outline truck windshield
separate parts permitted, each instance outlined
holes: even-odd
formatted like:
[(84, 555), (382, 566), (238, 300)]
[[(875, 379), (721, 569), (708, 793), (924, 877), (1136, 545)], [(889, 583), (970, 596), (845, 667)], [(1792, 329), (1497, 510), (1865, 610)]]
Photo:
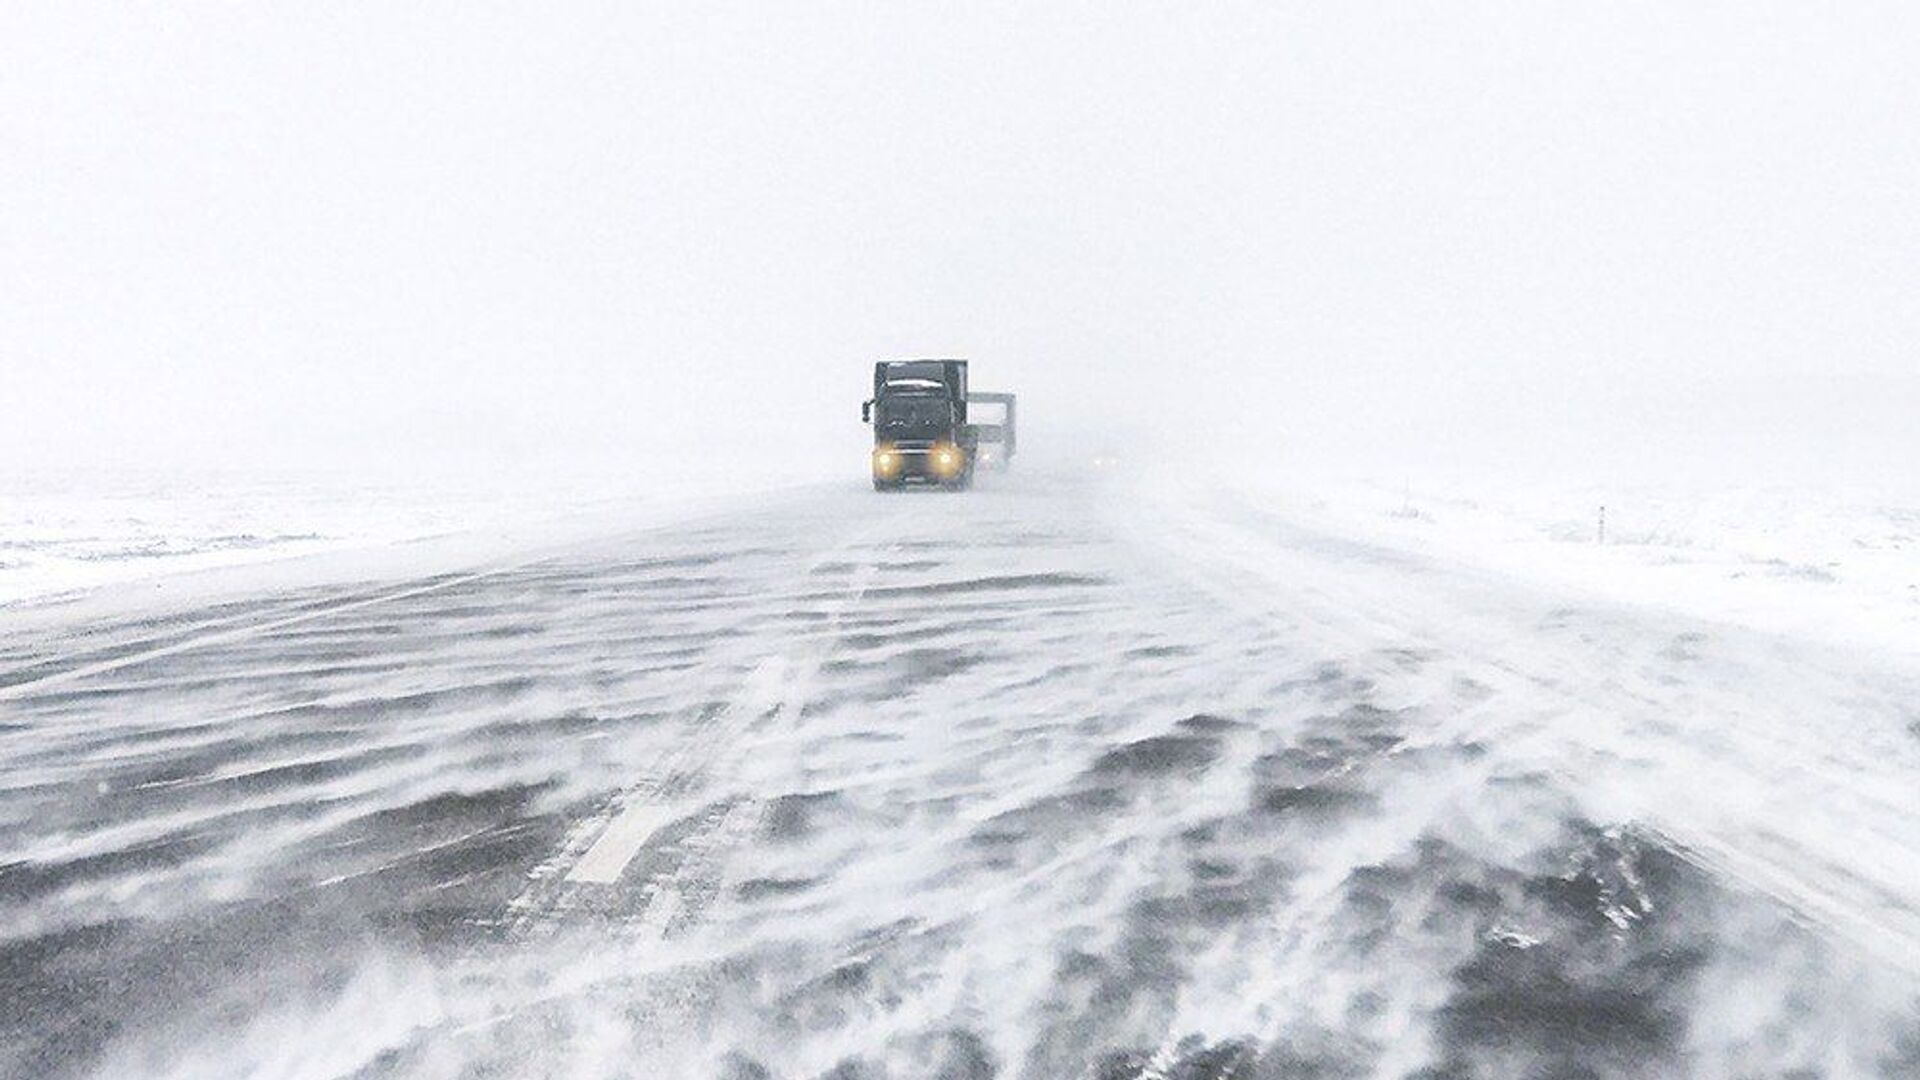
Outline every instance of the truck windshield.
[(908, 397), (885, 397), (878, 404), (878, 426), (882, 431), (897, 437), (907, 433), (943, 431), (950, 422), (949, 402), (946, 398), (931, 396), (912, 396)]
[(946, 377), (944, 367), (939, 361), (908, 361), (906, 362), (888, 362), (885, 371), (885, 381), (890, 382), (909, 380), (924, 380), (943, 385)]

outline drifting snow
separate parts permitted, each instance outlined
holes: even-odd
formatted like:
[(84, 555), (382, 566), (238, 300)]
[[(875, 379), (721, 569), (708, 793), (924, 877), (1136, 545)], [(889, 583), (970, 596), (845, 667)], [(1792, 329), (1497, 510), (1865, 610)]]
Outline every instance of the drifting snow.
[[(1920, 747), (1912, 705), (1920, 669), (1896, 649), (1840, 649), (1697, 591), (1634, 592), (1674, 566), (1501, 517), (1327, 489), (1312, 497), (1021, 479), (960, 496), (816, 490), (447, 572), (256, 593), (162, 623), (88, 616), (8, 636), (0, 816), (18, 841), (0, 877), (9, 1000), (8, 1066), (57, 1073), (356, 1075), (984, 1076), (1519, 1075), (1579, 1067), (1598, 1075), (1898, 1075), (1911, 1068), (1920, 990)], [(1853, 581), (1844, 561), (1830, 583), (1755, 575), (1744, 604), (1793, 606), (1791, 588)], [(1701, 574), (1753, 562), (1730, 544)]]

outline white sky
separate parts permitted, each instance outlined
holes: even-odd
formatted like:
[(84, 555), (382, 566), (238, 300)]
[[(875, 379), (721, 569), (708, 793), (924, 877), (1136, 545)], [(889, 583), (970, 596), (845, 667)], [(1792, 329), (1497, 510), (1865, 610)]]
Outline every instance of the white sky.
[(1687, 455), (1877, 461), (1920, 450), (1920, 366), (1920, 4), (1544, 3), (1498, 4), (607, 4), (7, 5), (0, 12), (0, 453), (13, 463), (366, 464), (599, 459), (673, 451), (861, 457), (857, 409), (875, 358), (969, 355), (977, 387), (1021, 391), (1029, 439), (1101, 431), (1180, 444), (1269, 438), (1289, 454), (1475, 462)]

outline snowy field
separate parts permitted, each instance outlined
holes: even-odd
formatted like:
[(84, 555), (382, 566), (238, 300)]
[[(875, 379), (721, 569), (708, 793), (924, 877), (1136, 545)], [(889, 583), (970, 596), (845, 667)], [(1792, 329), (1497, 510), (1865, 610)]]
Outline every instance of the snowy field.
[(170, 600), (174, 594), (247, 585), (251, 578), (224, 570), (296, 561), (297, 569), (268, 572), (262, 580), (403, 571), (412, 566), (450, 565), (664, 515), (682, 514), (713, 499), (787, 486), (806, 478), (805, 472), (764, 470), (752, 478), (723, 473), (703, 475), (678, 462), (670, 471), (642, 458), (629, 473), (606, 469), (478, 474), (472, 471), (371, 481), (365, 473), (282, 470), (53, 470), (0, 472), (0, 609), (22, 617), (90, 598), (92, 605)]
[(1486, 568), (1542, 588), (1724, 621), (1797, 637), (1913, 653), (1920, 649), (1920, 492), (1894, 485), (1835, 488), (1813, 485), (1628, 484), (1608, 486), (1347, 481), (1269, 486), (1254, 498), (1285, 507), (1290, 518), (1322, 528)]
[[(1381, 1077), (1907, 1076), (1920, 1068), (1920, 668), (1913, 646), (1913, 518), (1892, 505), (1738, 498), (1622, 504), (1603, 547), (1567, 502), (1473, 502), (1352, 484), (1291, 493), (1024, 476), (968, 494), (881, 496), (839, 485), (600, 517), (562, 537), (407, 549), (205, 572), (18, 607), (0, 646), (0, 817), (13, 840), (0, 876), (1, 1073), (52, 1076)], [(255, 518), (225, 530), (281, 535), (297, 528)]]

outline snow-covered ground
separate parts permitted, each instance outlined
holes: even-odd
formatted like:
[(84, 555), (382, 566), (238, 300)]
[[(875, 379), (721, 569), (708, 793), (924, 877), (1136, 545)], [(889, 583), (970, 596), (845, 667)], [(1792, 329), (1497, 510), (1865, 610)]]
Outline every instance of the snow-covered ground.
[[(1920, 649), (1920, 495), (1883, 487), (1846, 489), (1744, 485), (1544, 485), (1316, 478), (1308, 481), (1235, 483), (1249, 499), (1285, 506), (1292, 520), (1483, 566), (1547, 587), (1842, 644), (1902, 650)], [(792, 482), (794, 475), (689, 477), (684, 466), (663, 471), (368, 482), (364, 477), (318, 473), (101, 472), (0, 474), (0, 609), (54, 604), (97, 587), (340, 551), (368, 552), (429, 539), (445, 539), (454, 559), (476, 550), (475, 536), (497, 536), (488, 551), (680, 513)], [(1183, 478), (1159, 481), (1164, 489), (1187, 485)]]
[(597, 520), (554, 546), (445, 548), (415, 565), (411, 545), (355, 558), (364, 576), (262, 566), (129, 616), (83, 599), (36, 606), (0, 639), (0, 822), (15, 839), (0, 875), (5, 1065), (38, 1074), (351, 1076), (1000, 1077), (1901, 1077), (1920, 1067), (1920, 663), (1906, 637), (1915, 558), (1897, 500), (1609, 494), (1609, 543), (1579, 531), (1592, 492), (1460, 496), (1327, 482), (1307, 489), (1021, 473), (967, 495), (877, 496), (853, 482)]
[(1920, 492), (1892, 486), (1843, 488), (1749, 484), (1661, 483), (1550, 486), (1537, 483), (1384, 481), (1375, 479), (1262, 485), (1253, 497), (1286, 508), (1290, 518), (1349, 535), (1483, 567), (1562, 593), (1660, 609), (1823, 642), (1915, 654), (1920, 648)]
[[(378, 573), (383, 563), (401, 572), (439, 561), (458, 566), (461, 561), (662, 517), (809, 479), (804, 470), (765, 470), (752, 474), (641, 460), (626, 472), (607, 467), (434, 474), (400, 473), (395, 477), (317, 470), (186, 470), (180, 469), (0, 471), (0, 612), (37, 610), (68, 603), (104, 587), (121, 587), (112, 599), (124, 602), (149, 586), (172, 578), (177, 592), (220, 579), (204, 572), (298, 560), (312, 573), (324, 574), (319, 556), (362, 555), (333, 561), (343, 572)], [(436, 549), (432, 555), (403, 558), (392, 553), (406, 546)]]
[(432, 536), (474, 531), (556, 515), (581, 498), (596, 502), (613, 496), (607, 487), (565, 490), (490, 487), (470, 479), (463, 482), (368, 483), (364, 478), (313, 473), (202, 473), (153, 470), (115, 473), (59, 471), (6, 475), (0, 482), (0, 606), (55, 599), (97, 587), (181, 573), (354, 548), (379, 547)]

